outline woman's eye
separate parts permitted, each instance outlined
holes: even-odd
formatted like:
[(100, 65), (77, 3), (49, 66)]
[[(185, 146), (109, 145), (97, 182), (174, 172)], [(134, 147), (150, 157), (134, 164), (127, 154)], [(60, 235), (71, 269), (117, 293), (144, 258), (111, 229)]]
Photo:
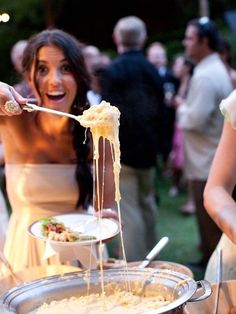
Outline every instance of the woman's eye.
[(47, 72), (47, 67), (43, 66), (44, 65), (39, 65), (37, 68), (38, 73), (42, 74), (46, 74)]
[(63, 65), (61, 69), (63, 73), (70, 73), (71, 72), (71, 68), (68, 64), (64, 64), (66, 65)]

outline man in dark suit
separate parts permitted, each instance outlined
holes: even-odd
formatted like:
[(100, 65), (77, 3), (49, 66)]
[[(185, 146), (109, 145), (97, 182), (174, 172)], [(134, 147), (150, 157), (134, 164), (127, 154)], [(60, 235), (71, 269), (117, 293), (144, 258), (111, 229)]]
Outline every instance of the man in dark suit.
[(120, 19), (114, 27), (113, 38), (117, 48), (118, 56), (105, 71), (102, 82), (102, 99), (103, 99), (118, 107), (121, 113), (120, 124), (121, 170), (120, 178), (121, 200), (121, 215), (124, 225), (123, 234), (127, 260), (130, 261), (142, 259), (148, 251), (155, 245), (156, 241), (155, 224), (156, 220), (157, 208), (155, 201), (155, 172), (157, 152), (161, 143), (161, 137), (163, 113), (163, 93), (161, 80), (159, 75), (155, 68), (146, 58), (142, 51), (146, 38), (146, 27), (144, 22), (135, 16), (129, 16)]

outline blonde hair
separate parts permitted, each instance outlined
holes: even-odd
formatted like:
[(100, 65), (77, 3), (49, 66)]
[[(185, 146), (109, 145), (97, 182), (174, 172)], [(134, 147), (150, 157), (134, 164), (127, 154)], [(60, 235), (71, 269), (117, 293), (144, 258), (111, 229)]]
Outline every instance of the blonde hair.
[(124, 46), (124, 47), (131, 48), (141, 48), (143, 45), (146, 39), (147, 35), (146, 26), (144, 22), (139, 18), (135, 16), (128, 16), (120, 19), (116, 24), (114, 28), (113, 34), (118, 42)]

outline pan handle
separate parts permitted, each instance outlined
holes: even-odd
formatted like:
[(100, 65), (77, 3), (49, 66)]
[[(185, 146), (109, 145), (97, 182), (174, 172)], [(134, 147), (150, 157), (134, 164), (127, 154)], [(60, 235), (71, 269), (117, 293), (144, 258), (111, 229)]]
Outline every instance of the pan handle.
[[(195, 293), (187, 302), (196, 302), (204, 300), (210, 296), (212, 294), (212, 290), (211, 285), (208, 281), (204, 280), (201, 280), (196, 282), (197, 284), (197, 289)], [(202, 294), (199, 296), (194, 297), (195, 294), (201, 290), (203, 290), (203, 294)]]

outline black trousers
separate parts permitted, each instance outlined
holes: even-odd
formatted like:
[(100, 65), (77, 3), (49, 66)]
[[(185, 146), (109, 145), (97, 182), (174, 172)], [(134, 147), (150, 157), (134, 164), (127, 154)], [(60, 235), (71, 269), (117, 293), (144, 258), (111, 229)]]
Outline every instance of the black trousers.
[(204, 207), (203, 202), (203, 194), (206, 183), (206, 181), (192, 180), (193, 196), (196, 208), (196, 217), (199, 230), (200, 240), (200, 244), (203, 256), (202, 257), (202, 262), (207, 263), (210, 257), (219, 241), (222, 234), (221, 230), (215, 223), (209, 215)]

